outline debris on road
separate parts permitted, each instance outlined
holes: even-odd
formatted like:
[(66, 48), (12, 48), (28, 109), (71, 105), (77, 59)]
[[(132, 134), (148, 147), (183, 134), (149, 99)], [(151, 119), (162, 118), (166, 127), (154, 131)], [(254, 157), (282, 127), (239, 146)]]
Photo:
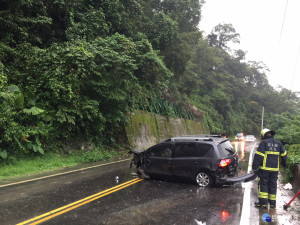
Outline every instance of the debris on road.
[(282, 187), (286, 190), (292, 190), (292, 185), (289, 183), (288, 183), (284, 186)]
[(206, 222), (201, 223), (203, 222), (201, 221), (197, 221), (199, 220), (195, 219), (196, 224), (199, 225), (206, 225)]

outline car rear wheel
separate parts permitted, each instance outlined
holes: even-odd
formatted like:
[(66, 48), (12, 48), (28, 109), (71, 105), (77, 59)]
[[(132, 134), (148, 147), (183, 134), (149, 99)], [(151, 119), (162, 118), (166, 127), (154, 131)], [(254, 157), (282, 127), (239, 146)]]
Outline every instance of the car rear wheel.
[(208, 187), (212, 185), (213, 181), (210, 175), (211, 174), (209, 174), (205, 172), (199, 172), (196, 176), (196, 180), (197, 184), (201, 187)]

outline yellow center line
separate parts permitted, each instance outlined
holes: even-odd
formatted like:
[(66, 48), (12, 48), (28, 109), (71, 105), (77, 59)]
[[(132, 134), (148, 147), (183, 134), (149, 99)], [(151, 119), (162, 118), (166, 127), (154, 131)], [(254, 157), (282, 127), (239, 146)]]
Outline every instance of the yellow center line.
[[(59, 215), (69, 211), (83, 205), (100, 198), (117, 191), (136, 183), (141, 181), (143, 180), (139, 178), (135, 178), (137, 179), (134, 179), (116, 186), (100, 192), (77, 201), (59, 208), (43, 214), (39, 216), (33, 218), (17, 224), (18, 225), (22, 225), (27, 224), (31, 222), (35, 221), (37, 222), (31, 223), (33, 224), (37, 224), (42, 222)], [(36, 221), (41, 218), (43, 218), (43, 219)], [(47, 217), (45, 218), (42, 217)]]
[(0, 184), (0, 188), (14, 185), (19, 184), (25, 183), (29, 182), (43, 179), (57, 176), (62, 175), (68, 174), (71, 173), (85, 170), (89, 169), (103, 166), (108, 165), (114, 164), (116, 163), (126, 161), (131, 159), (123, 159), (125, 160), (121, 160), (113, 162), (97, 165), (83, 168), (75, 170), (64, 172), (56, 174), (45, 176), (37, 178), (35, 178), (27, 180), (17, 182), (1, 185)]

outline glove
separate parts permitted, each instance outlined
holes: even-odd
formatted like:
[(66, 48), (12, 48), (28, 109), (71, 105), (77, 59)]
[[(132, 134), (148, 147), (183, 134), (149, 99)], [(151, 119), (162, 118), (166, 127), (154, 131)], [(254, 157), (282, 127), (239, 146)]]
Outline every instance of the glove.
[(258, 167), (258, 169), (254, 169), (250, 171), (250, 173), (254, 173), (254, 174), (258, 175), (259, 169)]

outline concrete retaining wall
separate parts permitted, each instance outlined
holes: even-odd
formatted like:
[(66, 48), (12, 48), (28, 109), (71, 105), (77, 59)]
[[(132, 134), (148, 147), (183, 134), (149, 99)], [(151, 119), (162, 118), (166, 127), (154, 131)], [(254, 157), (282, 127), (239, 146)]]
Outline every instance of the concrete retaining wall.
[(184, 135), (195, 134), (206, 134), (210, 132), (206, 124), (199, 122), (185, 119), (181, 118), (177, 119), (168, 118), (152, 113), (137, 110), (133, 113), (128, 115), (129, 123), (125, 127), (126, 134), (128, 143), (135, 149), (142, 149), (147, 148), (155, 144), (167, 139), (171, 137)]
[[(300, 189), (300, 165), (296, 165), (294, 172), (293, 183), (292, 181), (293, 190), (295, 193), (296, 194)], [(300, 199), (300, 195), (298, 195), (299, 200)]]

